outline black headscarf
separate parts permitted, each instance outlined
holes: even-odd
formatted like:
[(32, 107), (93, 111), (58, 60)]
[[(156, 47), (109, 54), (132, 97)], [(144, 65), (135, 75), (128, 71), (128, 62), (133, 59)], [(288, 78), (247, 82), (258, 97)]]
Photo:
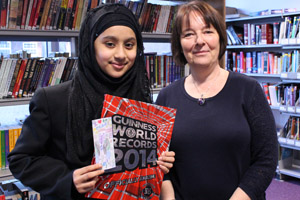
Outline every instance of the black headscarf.
[[(75, 75), (69, 100), (67, 133), (66, 137), (67, 141), (67, 153), (68, 161), (76, 167), (82, 167), (90, 164), (94, 151), (92, 129), (92, 120), (100, 118), (103, 105), (104, 94), (109, 94), (117, 96), (124, 97), (140, 101), (151, 102), (149, 81), (148, 80), (144, 60), (142, 36), (140, 31), (140, 27), (133, 13), (122, 4), (105, 4), (90, 11), (81, 25), (79, 40), (78, 70)], [(104, 73), (100, 68), (95, 58), (94, 41), (100, 34), (108, 28), (115, 25), (122, 25), (127, 26), (134, 31), (137, 39), (137, 54), (134, 65), (121, 78), (113, 78)]]

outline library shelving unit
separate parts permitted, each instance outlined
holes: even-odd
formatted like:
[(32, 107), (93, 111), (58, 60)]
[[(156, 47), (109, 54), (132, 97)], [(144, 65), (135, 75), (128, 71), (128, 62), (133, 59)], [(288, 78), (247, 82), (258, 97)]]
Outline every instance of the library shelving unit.
[[(286, 86), (297, 85), (295, 92), (294, 103), (297, 102), (299, 94), (300, 72), (298, 70), (300, 62), (298, 58), (300, 46), (299, 26), (296, 22), (300, 19), (300, 12), (273, 14), (260, 16), (229, 19), (226, 20), (227, 27), (232, 26), (237, 34), (236, 36), (241, 40), (242, 44), (231, 45), (227, 45), (226, 64), (227, 69), (244, 73), (249, 76), (253, 77), (258, 80), (261, 84), (265, 83), (276, 86), (281, 85), (288, 85)], [(277, 173), (281, 179), (287, 176), (295, 177), (300, 179), (300, 151), (299, 126), (300, 108), (298, 104), (286, 103), (280, 96), (280, 91), (276, 91), (276, 105), (270, 105), (274, 115), (278, 132), (279, 155), (278, 162)], [(264, 68), (264, 62), (259, 60), (262, 66), (261, 71), (258, 71), (258, 61), (253, 66), (253, 59), (257, 60), (257, 52), (267, 52), (267, 67)], [(271, 28), (270, 36), (261, 29), (264, 24), (269, 24)], [(295, 136), (291, 137), (291, 130), (287, 126), (292, 124), (292, 119), (294, 119), (294, 128)], [(237, 59), (243, 60), (245, 65), (250, 68), (243, 68), (240, 72), (237, 64), (240, 68), (242, 64), (237, 62)], [(297, 19), (295, 23), (298, 30), (292, 36), (293, 24), (293, 19)], [(276, 64), (269, 60), (273, 58), (269, 54), (277, 55), (276, 59), (278, 59)], [(242, 58), (232, 57), (232, 51), (237, 53), (234, 55), (245, 56)], [(266, 36), (272, 42), (262, 42), (261, 37), (266, 40)], [(251, 30), (246, 30), (252, 25), (255, 31), (251, 34)], [(283, 58), (284, 54), (291, 55), (289, 59)], [(290, 22), (290, 34), (287, 33), (289, 24)], [(278, 28), (273, 33), (275, 25)], [(251, 59), (246, 57), (247, 52)], [(277, 40), (274, 43), (274, 35)], [(283, 64), (288, 62), (287, 67)], [(251, 39), (256, 42), (254, 45)], [(266, 72), (263, 70), (269, 67)], [(255, 36), (261, 39), (255, 39)], [(284, 131), (289, 134), (283, 134)], [(277, 66), (274, 71), (275, 64)], [(247, 63), (247, 58), (249, 63)]]

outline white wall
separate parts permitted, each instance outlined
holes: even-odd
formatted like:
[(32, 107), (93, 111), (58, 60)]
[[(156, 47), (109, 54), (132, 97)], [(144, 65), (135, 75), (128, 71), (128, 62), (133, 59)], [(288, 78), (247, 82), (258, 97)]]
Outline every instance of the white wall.
[(254, 12), (267, 9), (273, 9), (292, 8), (296, 8), (298, 12), (299, 10), (300, 12), (300, 1), (298, 0), (225, 0), (225, 2), (226, 6), (233, 7), (235, 7), (242, 11), (243, 13), (248, 14), (252, 12)]

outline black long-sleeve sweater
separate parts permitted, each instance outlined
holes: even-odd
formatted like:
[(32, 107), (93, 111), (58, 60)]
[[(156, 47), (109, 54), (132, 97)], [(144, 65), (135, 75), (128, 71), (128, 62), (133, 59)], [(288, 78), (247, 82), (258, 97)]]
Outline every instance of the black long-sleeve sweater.
[(219, 200), (228, 200), (238, 186), (245, 191), (252, 200), (259, 200), (264, 199), (266, 189), (270, 183), (274, 175), (277, 164), (277, 140), (275, 123), (273, 115), (262, 89), (258, 82), (254, 79), (234, 72), (230, 72), (228, 79), (223, 89), (215, 96), (207, 99), (204, 105), (200, 106), (196, 99), (187, 94), (184, 88), (184, 84), (185, 78), (177, 81), (164, 89), (160, 92), (156, 103), (160, 105), (176, 108), (177, 110), (176, 118), (171, 142), (170, 149), (176, 153), (174, 166), (169, 175), (175, 190), (176, 200), (184, 199)]

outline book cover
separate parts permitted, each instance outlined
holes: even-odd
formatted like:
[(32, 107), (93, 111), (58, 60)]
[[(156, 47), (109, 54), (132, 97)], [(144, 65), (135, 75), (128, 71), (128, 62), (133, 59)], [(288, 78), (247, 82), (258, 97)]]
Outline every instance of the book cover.
[[(156, 105), (124, 98), (114, 96), (105, 94), (101, 118), (105, 118), (110, 117), (112, 121), (112, 132), (113, 136), (116, 167), (106, 171), (104, 175), (100, 176), (95, 189), (85, 195), (88, 198), (106, 199), (109, 197), (112, 199), (122, 199), (126, 200), (141, 199), (147, 199), (158, 200), (159, 197), (164, 174), (156, 163), (156, 161), (163, 151), (167, 151), (169, 146), (176, 114), (176, 110), (171, 108)], [(95, 163), (95, 157), (92, 162)]]
[(111, 169), (116, 167), (114, 146), (113, 137), (112, 119), (111, 117), (107, 117), (107, 118), (96, 119), (92, 121), (93, 135), (95, 154), (95, 163), (98, 163), (102, 165), (102, 169), (105, 170)]

